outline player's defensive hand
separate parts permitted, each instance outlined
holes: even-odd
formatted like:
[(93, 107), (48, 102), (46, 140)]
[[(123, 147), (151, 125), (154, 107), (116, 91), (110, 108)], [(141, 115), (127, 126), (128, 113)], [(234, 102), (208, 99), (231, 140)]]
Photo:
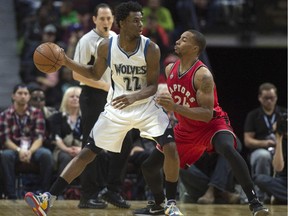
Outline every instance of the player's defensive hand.
[(170, 94), (166, 93), (164, 93), (159, 95), (158, 95), (156, 99), (156, 102), (164, 108), (165, 110), (170, 111), (174, 111), (175, 104)]

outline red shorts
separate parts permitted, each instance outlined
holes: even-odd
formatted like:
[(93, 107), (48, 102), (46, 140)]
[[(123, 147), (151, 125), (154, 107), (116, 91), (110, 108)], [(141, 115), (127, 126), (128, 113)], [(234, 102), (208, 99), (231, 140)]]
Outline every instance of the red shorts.
[[(228, 131), (232, 133), (235, 138), (233, 130), (229, 124), (227, 124), (224, 119), (220, 118), (218, 119), (213, 119), (208, 123), (201, 126), (190, 127), (189, 130), (181, 130), (179, 124), (174, 128), (174, 134), (178, 152), (180, 159), (180, 168), (184, 168), (196, 162), (202, 155), (205, 151), (210, 152), (214, 151), (212, 144), (212, 140), (214, 136), (217, 132), (224, 131)], [(236, 138), (234, 141), (234, 145), (236, 148)]]

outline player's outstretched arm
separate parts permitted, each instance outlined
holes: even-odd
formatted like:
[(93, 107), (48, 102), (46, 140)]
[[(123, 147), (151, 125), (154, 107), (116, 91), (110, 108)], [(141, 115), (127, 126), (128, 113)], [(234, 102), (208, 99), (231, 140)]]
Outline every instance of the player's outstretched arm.
[(103, 40), (99, 45), (97, 53), (97, 59), (94, 65), (93, 66), (79, 63), (75, 61), (70, 58), (65, 54), (64, 66), (68, 67), (71, 70), (87, 78), (95, 80), (100, 80), (105, 71), (107, 67), (108, 44), (108, 40)]
[(64, 63), (63, 61), (63, 66), (64, 66), (77, 73), (85, 77), (90, 79), (94, 79), (99, 80), (95, 78), (93, 71), (93, 67), (91, 65), (87, 65), (79, 63), (73, 60), (65, 54)]

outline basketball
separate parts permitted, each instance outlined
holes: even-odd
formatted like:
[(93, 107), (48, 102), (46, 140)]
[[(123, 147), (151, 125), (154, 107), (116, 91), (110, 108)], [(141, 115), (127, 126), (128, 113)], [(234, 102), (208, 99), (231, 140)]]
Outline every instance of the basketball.
[(51, 73), (56, 71), (60, 69), (62, 65), (61, 63), (64, 58), (64, 55), (60, 48), (57, 44), (49, 42), (47, 42), (39, 45), (35, 50), (33, 56), (33, 60), (36, 67), (36, 68), (42, 72), (47, 73)]

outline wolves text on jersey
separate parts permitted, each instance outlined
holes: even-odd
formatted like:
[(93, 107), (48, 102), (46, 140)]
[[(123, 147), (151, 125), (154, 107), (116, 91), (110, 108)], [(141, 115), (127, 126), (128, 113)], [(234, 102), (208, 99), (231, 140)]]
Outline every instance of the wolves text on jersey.
[(146, 65), (140, 66), (128, 65), (118, 64), (114, 64), (114, 65), (116, 72), (117, 75), (124, 74), (130, 74), (134, 75), (141, 74), (146, 74), (147, 72), (147, 67)]

